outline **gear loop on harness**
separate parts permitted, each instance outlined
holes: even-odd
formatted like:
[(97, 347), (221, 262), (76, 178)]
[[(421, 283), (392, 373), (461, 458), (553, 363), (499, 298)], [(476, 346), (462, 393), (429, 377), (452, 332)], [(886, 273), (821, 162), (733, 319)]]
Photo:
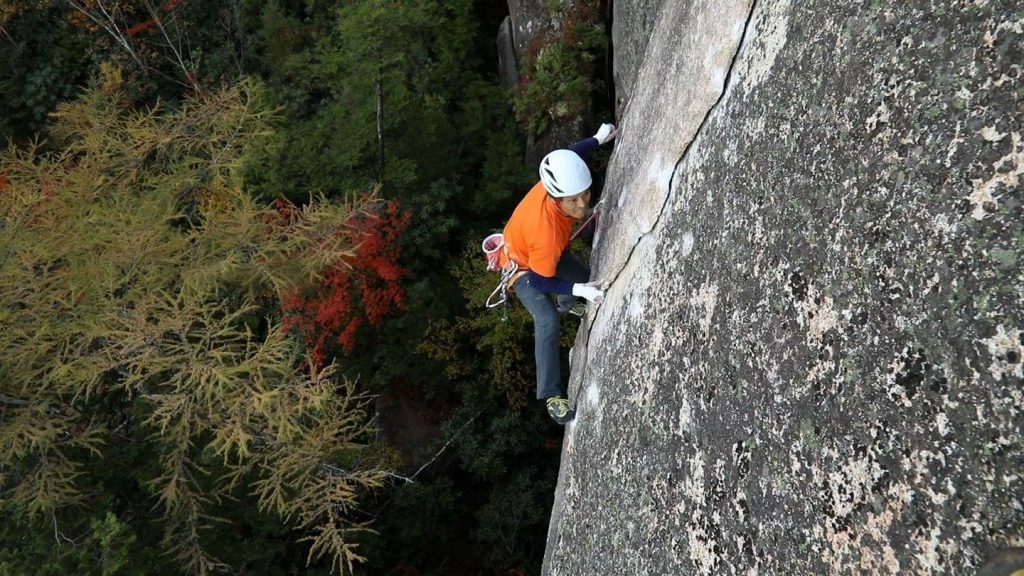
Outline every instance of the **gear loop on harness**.
[[(514, 261), (510, 261), (508, 267), (502, 270), (502, 275), (499, 283), (489, 296), (485, 304), (487, 308), (494, 308), (507, 302), (507, 291), (513, 277), (517, 275), (518, 270), (518, 266)], [(498, 300), (494, 301), (495, 296), (499, 296)]]
[[(518, 263), (510, 257), (503, 234), (495, 233), (484, 239), (481, 246), (488, 260), (488, 270), (501, 271), (501, 277), (498, 284), (484, 303), (487, 308), (494, 308), (507, 303), (509, 288), (521, 275), (525, 274), (527, 270), (520, 270)], [(504, 255), (506, 264), (501, 266), (501, 255)], [(502, 318), (507, 320), (507, 308)]]
[[(498, 286), (494, 289), (485, 302), (486, 308), (493, 308), (507, 302), (507, 285), (510, 278), (518, 269), (518, 265), (512, 259), (507, 259), (508, 264), (502, 268), (500, 255), (504, 252), (507, 256), (503, 233), (495, 233), (486, 237), (483, 241), (481, 247), (487, 257), (488, 265), (488, 270), (495, 271), (501, 270), (502, 274)], [(500, 297), (495, 301), (496, 296)]]

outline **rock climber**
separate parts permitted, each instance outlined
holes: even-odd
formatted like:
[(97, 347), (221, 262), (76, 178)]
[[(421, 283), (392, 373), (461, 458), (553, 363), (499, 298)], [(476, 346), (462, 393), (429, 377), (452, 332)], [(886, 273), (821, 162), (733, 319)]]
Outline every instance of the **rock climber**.
[[(599, 304), (603, 299), (604, 293), (599, 281), (589, 281), (590, 269), (570, 252), (570, 234), (574, 224), (587, 216), (591, 194), (592, 177), (585, 160), (596, 148), (616, 138), (617, 130), (613, 124), (603, 124), (593, 137), (582, 140), (568, 149), (555, 150), (544, 157), (540, 164), (540, 180), (527, 194), (514, 211), (504, 230), (505, 257), (514, 261), (522, 273), (513, 281), (512, 288), (534, 320), (537, 399), (545, 400), (548, 413), (555, 422), (563, 425), (572, 420), (575, 414), (561, 388), (561, 373), (558, 349), (560, 324), (559, 315), (568, 312), (580, 298)], [(551, 294), (556, 294), (557, 305), (552, 301)]]

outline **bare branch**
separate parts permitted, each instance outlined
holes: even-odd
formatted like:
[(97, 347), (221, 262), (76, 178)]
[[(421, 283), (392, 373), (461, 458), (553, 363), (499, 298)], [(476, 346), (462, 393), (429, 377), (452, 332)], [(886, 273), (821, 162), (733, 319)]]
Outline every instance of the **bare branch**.
[(343, 477), (348, 478), (352, 476), (352, 474), (343, 469), (327, 463), (320, 463), (320, 468), (325, 471), (332, 476)]
[(384, 100), (382, 78), (383, 71), (382, 68), (378, 70), (378, 77), (376, 81), (377, 111), (377, 127), (378, 149), (378, 182), (382, 185), (384, 182), (385, 154), (383, 128), (384, 116), (384, 108), (383, 110)]
[(445, 444), (435, 455), (432, 459), (420, 467), (411, 477), (410, 481), (414, 481), (417, 476), (425, 469), (439, 458), (456, 439), (468, 428), (470, 424), (476, 420), (476, 416), (467, 421), (458, 432), (449, 439)]
[[(188, 68), (184, 67), (187, 82), (182, 82), (164, 73), (158, 69), (152, 69), (143, 62), (126, 34), (121, 30), (113, 16), (101, 2), (96, 2), (103, 14), (92, 13), (80, 0), (66, 0), (70, 6), (87, 17), (93, 22), (107, 32), (131, 57), (144, 73), (156, 72), (160, 76), (185, 88), (192, 89), (197, 88), (191, 83), (193, 76), (188, 73)], [(167, 58), (170, 63), (176, 66), (181, 62)], [(159, 18), (156, 24), (160, 24)]]
[(1, 394), (0, 395), (0, 402), (7, 405), (18, 406), (29, 406), (29, 401), (27, 400), (11, 397)]
[(144, 72), (149, 70), (139, 57), (136, 51), (127, 38), (121, 31), (114, 20), (106, 10), (101, 1), (97, 3), (104, 15), (108, 18), (109, 22), (103, 20), (98, 16), (89, 11), (82, 2), (75, 0), (66, 0), (69, 5), (87, 17), (103, 29), (119, 44), (123, 47)]
[[(238, 34), (236, 34), (234, 24), (237, 24), (239, 19), (238, 0), (229, 0), (231, 14), (224, 17), (223, 22), (227, 37), (230, 38), (232, 45), (232, 54), (234, 58), (239, 77), (243, 74), (242, 59), (242, 49)], [(242, 26), (238, 26), (239, 31)]]
[(407, 477), (389, 472), (385, 472), (385, 475), (392, 478), (403, 480), (407, 483), (412, 483), (416, 481), (417, 476), (438, 459), (448, 448), (465, 430), (476, 418), (476, 415), (462, 426), (459, 431), (448, 440), (442, 447), (429, 461), (424, 464), (412, 475)]
[[(164, 24), (164, 20), (153, 5), (149, 0), (145, 0), (144, 4), (148, 12), (163, 36), (166, 42), (168, 47), (172, 52), (175, 58), (175, 62), (181, 69), (190, 87), (197, 92), (202, 92), (193, 69), (186, 65), (182, 57), (181, 34), (175, 33), (176, 38), (172, 39), (170, 34)], [(175, 28), (177, 33), (177, 26), (175, 22)]]

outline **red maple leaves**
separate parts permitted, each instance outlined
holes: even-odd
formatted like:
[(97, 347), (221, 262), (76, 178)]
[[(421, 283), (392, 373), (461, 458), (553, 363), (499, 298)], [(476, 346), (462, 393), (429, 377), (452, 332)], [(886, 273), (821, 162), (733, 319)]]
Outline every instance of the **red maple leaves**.
[[(297, 290), (286, 296), (283, 303), (285, 330), (298, 330), (309, 350), (314, 364), (320, 366), (340, 352), (350, 353), (356, 345), (359, 329), (366, 325), (379, 326), (387, 316), (403, 308), (405, 301), (405, 290), (400, 281), (409, 274), (400, 264), (401, 248), (399, 239), (410, 223), (412, 213), (400, 209), (398, 203), (394, 200), (377, 204), (373, 209), (355, 214), (341, 233), (349, 236), (356, 247), (352, 255), (343, 258), (319, 283)], [(279, 203), (278, 208), (284, 216), (291, 208)]]

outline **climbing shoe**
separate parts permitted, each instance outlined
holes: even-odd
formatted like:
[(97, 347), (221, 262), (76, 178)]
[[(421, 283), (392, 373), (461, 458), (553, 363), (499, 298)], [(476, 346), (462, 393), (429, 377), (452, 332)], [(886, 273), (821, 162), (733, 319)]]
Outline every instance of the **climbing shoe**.
[(562, 425), (566, 424), (574, 418), (575, 414), (575, 410), (570, 407), (567, 399), (561, 396), (547, 398), (546, 405), (548, 413), (555, 422)]
[(578, 298), (570, 295), (558, 295), (556, 299), (555, 298), (556, 310), (560, 316), (569, 312), (578, 301)]
[(566, 313), (582, 318), (586, 312), (587, 308), (587, 303), (583, 300), (578, 300)]

